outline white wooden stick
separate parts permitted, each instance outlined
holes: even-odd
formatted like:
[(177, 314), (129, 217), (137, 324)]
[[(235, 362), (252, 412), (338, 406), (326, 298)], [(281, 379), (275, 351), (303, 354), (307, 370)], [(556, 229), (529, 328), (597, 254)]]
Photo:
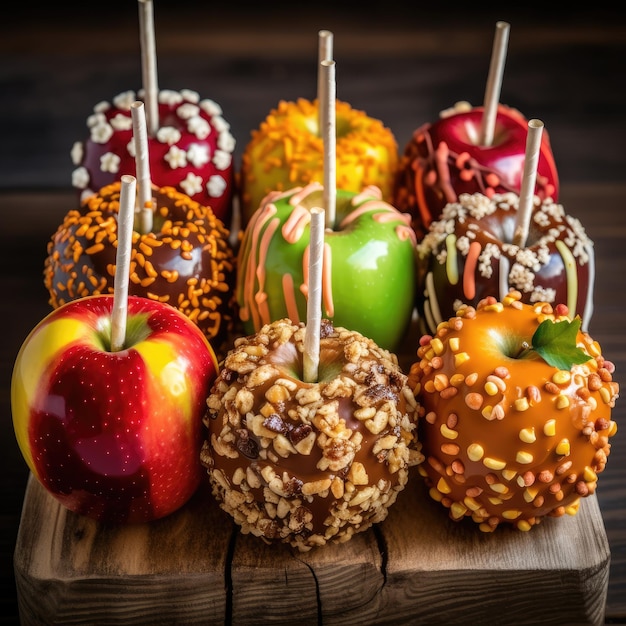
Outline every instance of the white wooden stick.
[(131, 112), (133, 128), (133, 137), (135, 149), (135, 158), (137, 185), (139, 223), (137, 230), (143, 234), (152, 231), (154, 206), (152, 195), (147, 131), (144, 102), (136, 101), (131, 106)]
[(318, 110), (318, 120), (320, 133), (325, 126), (324, 116), (325, 112), (321, 106), (324, 88), (325, 76), (321, 66), (321, 62), (333, 60), (333, 33), (326, 29), (318, 31), (318, 69), (317, 88)]
[(322, 282), (325, 218), (325, 213), (323, 209), (314, 207), (310, 211), (311, 215), (309, 255), (309, 278), (307, 304), (307, 320), (304, 345), (303, 364), (303, 376), (304, 382), (317, 382), (318, 378), (320, 347), (320, 334), (322, 295)]
[(525, 247), (529, 231), (530, 222), (533, 210), (535, 187), (538, 163), (540, 154), (541, 141), (544, 125), (542, 121), (537, 119), (531, 119), (528, 123), (528, 129), (523, 176), (521, 183), (519, 202), (513, 239), (513, 243), (521, 247)]
[(497, 110), (500, 98), (501, 88), (506, 56), (510, 26), (508, 22), (498, 21), (496, 24), (496, 30), (493, 45), (490, 66), (484, 99), (484, 108), (479, 137), (479, 145), (489, 146), (493, 143), (494, 133), (497, 115)]
[(122, 175), (121, 181), (120, 206), (118, 215), (117, 236), (116, 267), (114, 281), (114, 294), (111, 331), (111, 351), (115, 352), (123, 349), (126, 336), (126, 328), (128, 301), (128, 292), (130, 269), (130, 262), (132, 247), (133, 224), (136, 192), (136, 178), (130, 175)]
[(322, 98), (320, 105), (325, 111), (324, 115), (325, 123), (322, 129), (324, 146), (323, 178), (324, 182), (323, 186), (324, 208), (326, 212), (326, 224), (329, 228), (334, 229), (336, 208), (336, 98), (335, 65), (334, 60), (325, 60), (320, 65), (324, 78), (322, 85)]
[(158, 89), (156, 51), (153, 11), (153, 0), (138, 0), (139, 6), (140, 41), (141, 46), (142, 78), (146, 108), (146, 114), (149, 136), (155, 136), (159, 126), (158, 103)]

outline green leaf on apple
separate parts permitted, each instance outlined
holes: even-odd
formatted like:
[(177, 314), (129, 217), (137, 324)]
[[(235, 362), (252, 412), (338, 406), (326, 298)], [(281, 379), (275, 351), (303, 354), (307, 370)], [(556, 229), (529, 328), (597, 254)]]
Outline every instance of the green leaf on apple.
[(586, 352), (577, 346), (577, 336), (582, 320), (577, 316), (574, 320), (563, 320), (554, 322), (548, 319), (543, 321), (534, 333), (532, 340), (532, 348), (549, 364), (563, 370), (570, 370), (572, 365), (585, 363), (591, 358)]

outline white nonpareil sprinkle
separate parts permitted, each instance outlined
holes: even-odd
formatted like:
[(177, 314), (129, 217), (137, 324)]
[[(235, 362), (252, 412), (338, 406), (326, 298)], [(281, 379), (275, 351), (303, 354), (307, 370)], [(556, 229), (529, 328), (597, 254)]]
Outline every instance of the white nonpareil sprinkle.
[(209, 99), (203, 99), (200, 103), (200, 108), (204, 111), (210, 116), (221, 116), (223, 112), (221, 106), (213, 100)]
[(121, 159), (120, 159), (119, 155), (110, 152), (106, 152), (100, 159), (100, 167), (101, 171), (116, 174), (118, 173)]
[(83, 143), (78, 141), (73, 144), (71, 151), (71, 160), (74, 165), (79, 165), (83, 158), (84, 154)]
[(168, 144), (169, 145), (173, 145), (179, 141), (181, 137), (181, 133), (178, 129), (171, 127), (163, 127), (158, 129), (156, 137), (159, 142)]
[(180, 186), (188, 196), (192, 196), (202, 191), (202, 178), (199, 176), (189, 172), (184, 180), (180, 182)]
[(131, 106), (137, 99), (136, 93), (132, 90), (128, 90), (119, 94), (113, 98), (113, 103), (115, 107), (121, 110), (126, 111), (130, 111)]
[(110, 124), (115, 131), (124, 131), (132, 129), (132, 117), (119, 113), (110, 119)]
[(114, 132), (113, 128), (107, 123), (99, 123), (91, 128), (90, 137), (94, 143), (103, 144), (107, 143), (113, 134)]
[(236, 144), (234, 137), (230, 133), (226, 132), (222, 132), (219, 136), (218, 142), (217, 144), (219, 149), (228, 152), (233, 152)]
[(81, 189), (85, 189), (89, 183), (89, 174), (86, 168), (81, 166), (75, 169), (72, 173), (72, 185), (76, 188)]
[(207, 183), (206, 187), (208, 194), (212, 197), (218, 197), (222, 196), (227, 186), (225, 179), (221, 176), (217, 175), (212, 175)]
[(176, 109), (176, 114), (182, 119), (186, 120), (199, 115), (200, 113), (200, 109), (197, 105), (190, 103), (184, 103)]
[(194, 143), (190, 145), (187, 151), (187, 159), (193, 166), (198, 168), (203, 166), (210, 161), (209, 153), (209, 149), (207, 145), (203, 145)]
[(223, 171), (229, 167), (232, 161), (232, 154), (223, 150), (216, 150), (213, 159), (213, 163), (216, 167), (218, 169)]
[(198, 139), (204, 139), (209, 136), (211, 132), (211, 128), (209, 122), (200, 116), (196, 116), (189, 119), (187, 123), (187, 130), (198, 137)]
[(176, 146), (171, 146), (164, 158), (168, 163), (172, 169), (176, 169), (180, 167), (185, 167), (187, 164), (187, 155), (185, 151), (181, 149)]
[(200, 100), (200, 96), (198, 92), (193, 90), (187, 89), (183, 89), (179, 92), (184, 99), (197, 104)]

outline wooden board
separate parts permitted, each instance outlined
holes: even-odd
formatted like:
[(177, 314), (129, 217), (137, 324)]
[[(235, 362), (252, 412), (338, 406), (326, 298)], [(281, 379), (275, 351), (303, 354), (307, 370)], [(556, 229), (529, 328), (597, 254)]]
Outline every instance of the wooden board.
[(577, 516), (546, 519), (526, 534), (505, 526), (490, 534), (481, 533), (473, 522), (452, 523), (445, 509), (428, 497), (421, 479), (415, 474), (390, 511), (388, 520), (342, 544), (300, 554), (283, 545), (268, 546), (255, 537), (241, 535), (203, 487), (183, 509), (165, 519), (145, 525), (109, 528), (65, 510), (31, 476), (26, 491), (14, 559), (20, 614), (23, 626), (34, 624), (236, 624), (324, 624), (343, 625), (424, 624), (521, 625), (603, 624), (608, 582), (610, 551), (596, 495), (583, 499)]

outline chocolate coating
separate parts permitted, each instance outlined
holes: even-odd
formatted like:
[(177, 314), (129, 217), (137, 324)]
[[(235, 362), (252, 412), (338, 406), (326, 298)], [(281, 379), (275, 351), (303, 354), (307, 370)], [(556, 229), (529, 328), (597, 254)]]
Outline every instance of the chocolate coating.
[[(234, 324), (232, 299), (235, 279), (235, 256), (228, 240), (229, 232), (213, 212), (170, 187), (152, 187), (156, 206), (152, 230), (144, 235), (134, 230), (130, 266), (129, 293), (168, 303), (180, 310), (198, 325), (217, 351)], [(69, 211), (48, 244), (48, 255), (44, 264), (44, 283), (50, 294), (50, 303), (54, 308), (79, 297), (113, 292), (117, 249), (117, 222), (121, 183), (115, 182), (84, 201), (79, 209)]]
[(356, 332), (334, 327), (326, 320), (321, 325), (319, 383), (306, 383), (301, 380), (305, 327), (283, 318), (264, 326), (257, 334), (238, 339), (228, 354), (207, 401), (207, 438), (200, 459), (207, 468), (214, 494), (223, 509), (231, 515), (244, 533), (252, 533), (267, 542), (286, 542), (303, 551), (331, 542), (342, 542), (386, 518), (388, 510), (408, 480), (408, 467), (422, 461), (416, 436), (417, 405), (394, 356)]
[(541, 301), (567, 304), (571, 316), (578, 315), (582, 318), (583, 330), (587, 330), (593, 311), (593, 287), (595, 276), (594, 248), (581, 223), (575, 218), (566, 214), (562, 206), (549, 199), (540, 202), (537, 195), (525, 247), (512, 244), (520, 196), (512, 193), (494, 195), (491, 199), (480, 193), (460, 195), (458, 202), (448, 204), (442, 212), (441, 219), (431, 224), (429, 232), (418, 245), (418, 308), (426, 332), (434, 332), (438, 323), (452, 316), (461, 304), (475, 305), (489, 295), (501, 300), (512, 288), (521, 291), (523, 302), (532, 303)]

